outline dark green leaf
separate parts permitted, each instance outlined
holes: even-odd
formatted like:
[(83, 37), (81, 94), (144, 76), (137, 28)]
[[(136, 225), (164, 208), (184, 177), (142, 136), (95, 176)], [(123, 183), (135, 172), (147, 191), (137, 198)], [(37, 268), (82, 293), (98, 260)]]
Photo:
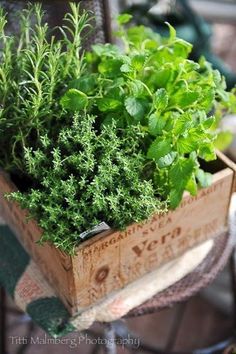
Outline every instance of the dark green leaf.
[(69, 89), (73, 88), (83, 92), (87, 94), (91, 94), (93, 91), (96, 85), (96, 79), (94, 75), (88, 75), (90, 76), (85, 76), (75, 80), (71, 81), (69, 85)]
[(98, 107), (101, 112), (103, 112), (114, 111), (118, 109), (122, 106), (122, 102), (118, 100), (111, 98), (101, 98), (103, 99), (98, 99)]
[(180, 158), (179, 159), (172, 167), (169, 174), (170, 178), (170, 181), (172, 188), (170, 195), (170, 205), (172, 208), (176, 208), (179, 204), (181, 201), (184, 192), (191, 177), (195, 167), (195, 163), (192, 159)]
[(101, 62), (98, 67), (99, 72), (102, 74), (108, 76), (106, 77), (114, 78), (118, 75), (120, 74), (120, 69), (122, 65), (122, 63), (120, 60), (114, 59), (106, 59), (106, 60)]
[(149, 120), (149, 130), (150, 134), (154, 136), (159, 135), (161, 135), (166, 124), (166, 121), (163, 115), (159, 115), (156, 113), (154, 113), (150, 115)]

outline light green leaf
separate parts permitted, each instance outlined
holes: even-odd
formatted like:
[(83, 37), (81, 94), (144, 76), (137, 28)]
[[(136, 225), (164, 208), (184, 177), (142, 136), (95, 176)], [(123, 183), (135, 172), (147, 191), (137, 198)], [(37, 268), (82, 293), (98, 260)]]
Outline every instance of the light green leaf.
[(188, 191), (192, 196), (196, 196), (198, 191), (197, 182), (196, 184), (195, 176), (194, 176), (190, 178), (186, 186), (186, 191)]
[(76, 89), (71, 89), (67, 91), (62, 98), (61, 97), (60, 103), (62, 106), (62, 107), (71, 111), (79, 111), (87, 107), (88, 105), (88, 98), (86, 94)]
[(213, 143), (203, 143), (200, 147), (199, 152), (199, 156), (203, 159), (208, 162), (209, 161), (215, 160), (216, 158), (215, 148)]
[(129, 64), (125, 64), (127, 63), (123, 64), (120, 68), (120, 71), (126, 73), (132, 72), (133, 70), (132, 66)]
[(143, 69), (146, 58), (145, 55), (135, 55), (131, 60), (131, 64), (134, 69), (138, 71), (141, 71)]
[(119, 25), (122, 25), (127, 23), (131, 21), (129, 20), (131, 20), (133, 16), (131, 14), (125, 13), (123, 14), (121, 14), (117, 16), (117, 21)]
[(134, 96), (140, 96), (142, 95), (144, 91), (144, 87), (141, 81), (139, 80), (133, 80), (128, 83), (130, 88), (130, 90)]
[(141, 100), (135, 97), (127, 97), (125, 101), (125, 107), (128, 113), (133, 117), (139, 120), (141, 119), (144, 114), (145, 109), (144, 108), (143, 104)]
[(178, 138), (177, 145), (177, 149), (180, 154), (191, 153), (189, 152), (195, 151), (197, 150), (200, 142), (200, 138), (202, 137), (191, 136), (191, 134), (186, 138)]
[(150, 146), (147, 153), (147, 157), (150, 159), (154, 159), (157, 161), (161, 158), (165, 156), (170, 153), (172, 148), (171, 145), (171, 141), (170, 139), (162, 140), (158, 137), (159, 138), (156, 138)]
[(204, 171), (202, 169), (198, 169), (196, 173), (196, 176), (199, 183), (202, 188), (204, 188), (209, 187), (212, 183), (212, 176), (211, 174)]
[(197, 101), (199, 97), (199, 93), (195, 91), (185, 91), (187, 92), (182, 92), (178, 94), (173, 98), (176, 104), (178, 104), (180, 108), (185, 108), (190, 106), (197, 102)]
[(174, 41), (176, 38), (176, 31), (175, 29), (170, 23), (166, 22), (165, 23), (169, 28), (170, 35), (169, 37), (170, 41)]
[(174, 161), (177, 155), (177, 152), (171, 152), (166, 155), (160, 158), (157, 162), (159, 168), (169, 167)]
[(216, 117), (212, 116), (208, 118), (206, 118), (206, 119), (203, 123), (203, 127), (206, 129), (210, 129), (214, 122), (215, 122), (215, 118)]
[(153, 96), (153, 102), (156, 109), (161, 112), (162, 111), (167, 107), (168, 103), (168, 96), (167, 91), (163, 88), (159, 89), (158, 89)]
[(173, 130), (173, 132), (175, 135), (179, 135), (184, 133), (189, 129), (190, 129), (194, 122), (193, 121), (191, 114), (190, 114), (186, 112), (187, 113), (185, 113), (181, 115), (177, 118), (176, 118)]

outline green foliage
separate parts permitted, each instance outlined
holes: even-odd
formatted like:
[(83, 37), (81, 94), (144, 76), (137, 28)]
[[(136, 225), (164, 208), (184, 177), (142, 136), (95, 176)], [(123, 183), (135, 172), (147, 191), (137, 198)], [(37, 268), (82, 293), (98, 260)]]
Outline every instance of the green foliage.
[[(93, 51), (86, 56), (87, 66), (96, 79), (96, 83), (90, 94), (92, 111), (98, 115), (98, 119), (101, 125), (109, 125), (115, 120), (117, 127), (127, 128), (131, 125), (141, 125), (143, 130), (146, 134), (142, 144), (142, 150), (150, 162), (146, 177), (152, 179), (154, 186), (158, 191), (162, 190), (161, 198), (169, 201), (170, 208), (178, 207), (185, 189), (195, 196), (198, 186), (207, 186), (199, 170), (199, 158), (208, 161), (216, 159), (215, 145), (222, 146), (214, 131), (222, 114), (222, 107), (225, 111), (236, 110), (236, 99), (234, 93), (225, 92), (225, 82), (218, 71), (212, 69), (211, 65), (203, 58), (197, 63), (188, 59), (191, 48), (190, 44), (176, 37), (175, 29), (169, 23), (170, 34), (169, 38), (162, 38), (151, 30), (142, 26), (125, 29), (122, 25), (130, 20), (130, 15), (124, 14), (118, 17), (119, 30), (116, 34), (123, 40), (124, 46), (123, 53), (115, 45), (97, 45), (93, 47)], [(97, 100), (92, 97), (102, 97)], [(216, 116), (211, 114), (216, 111)]]
[(147, 218), (156, 211), (164, 211), (165, 203), (161, 202), (155, 195), (151, 181), (144, 181), (141, 175), (142, 167), (145, 161), (145, 157), (140, 151), (139, 141), (144, 136), (139, 127), (131, 126), (126, 130), (117, 131), (114, 126), (104, 127), (98, 135), (94, 129), (94, 117), (87, 115), (80, 116), (75, 115), (72, 127), (62, 129), (54, 144), (44, 136), (41, 141), (41, 146), (38, 150), (26, 149), (27, 172), (38, 182), (38, 188), (34, 188), (26, 194), (18, 192), (12, 194), (11, 198), (21, 203), (22, 207), (29, 209), (32, 216), (39, 220), (39, 224), (44, 230), (42, 241), (50, 241), (65, 251), (71, 253), (76, 245), (81, 242), (80, 233), (98, 224), (102, 221), (106, 221), (111, 227), (123, 229), (129, 224), (135, 221), (141, 221)]
[[(71, 12), (65, 16), (63, 27), (60, 28), (62, 39), (56, 41), (54, 31), (49, 30), (48, 25), (43, 21), (44, 15), (39, 4), (31, 5), (19, 15), (20, 27), (20, 34), (16, 36), (6, 34), (5, 29), (7, 24), (6, 17), (1, 8), (0, 13), (0, 104), (1, 108), (0, 113), (0, 166), (11, 172), (24, 173), (24, 148), (30, 146), (37, 149), (40, 136), (48, 131), (50, 137), (57, 132), (59, 122), (67, 120), (67, 115), (60, 105), (58, 99), (66, 88), (71, 80), (78, 78), (83, 70), (83, 62), (81, 54), (81, 32), (87, 27), (88, 16), (86, 12), (79, 14), (79, 6), (71, 3)], [(81, 93), (82, 98), (80, 104), (76, 102), (76, 108), (86, 106), (85, 95)]]
[(0, 10), (0, 45), (3, 49), (0, 58), (0, 130), (1, 134), (0, 149), (0, 164), (11, 173), (20, 173), (32, 181), (31, 188), (26, 192), (13, 193), (10, 197), (19, 202), (23, 208), (29, 209), (31, 217), (36, 218), (44, 231), (42, 241), (49, 241), (70, 254), (81, 241), (80, 234), (103, 221), (112, 227), (122, 229), (132, 222), (144, 220), (153, 213), (166, 211), (166, 207), (177, 208), (185, 190), (195, 196), (199, 187), (210, 186), (212, 176), (200, 168), (200, 159), (210, 161), (216, 158), (214, 147), (216, 136), (215, 131), (223, 111), (236, 110), (236, 99), (234, 93), (226, 93), (224, 79), (202, 58), (198, 64), (188, 59), (191, 48), (190, 44), (177, 38), (174, 28), (168, 24), (170, 31), (170, 38), (162, 38), (150, 29), (142, 26), (125, 29), (123, 25), (129, 22), (132, 16), (125, 14), (118, 16), (118, 36), (123, 40), (124, 50), (113, 44), (94, 45), (92, 51), (87, 53), (81, 53), (81, 34), (88, 25), (88, 13), (79, 14), (79, 5), (71, 4), (71, 12), (65, 16), (64, 24), (60, 29), (63, 38), (57, 41), (44, 22), (40, 4), (29, 7), (21, 16), (21, 27), (19, 39), (7, 36), (4, 31), (6, 23), (4, 14)]

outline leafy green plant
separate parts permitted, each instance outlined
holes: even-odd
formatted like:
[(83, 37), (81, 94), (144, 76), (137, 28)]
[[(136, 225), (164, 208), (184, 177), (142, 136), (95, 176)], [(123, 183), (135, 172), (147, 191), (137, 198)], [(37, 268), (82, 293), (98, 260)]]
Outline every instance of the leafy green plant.
[(123, 40), (124, 48), (109, 44), (94, 45), (92, 52), (84, 53), (80, 50), (83, 30), (88, 26), (88, 13), (79, 14), (79, 6), (71, 3), (71, 13), (66, 15), (64, 26), (60, 28), (62, 39), (57, 41), (49, 32), (39, 5), (30, 6), (22, 16), (20, 38), (6, 36), (4, 29), (6, 24), (4, 13), (0, 12), (0, 37), (3, 49), (0, 59), (0, 98), (1, 102), (0, 121), (1, 140), (0, 145), (0, 164), (12, 174), (19, 173), (32, 181), (26, 192), (19, 191), (8, 196), (29, 210), (30, 216), (36, 218), (44, 231), (41, 241), (49, 241), (70, 254), (81, 241), (81, 233), (105, 220), (113, 228), (123, 229), (130, 223), (146, 219), (155, 212), (161, 213), (178, 206), (186, 189), (195, 196), (199, 187), (208, 187), (211, 182), (211, 175), (200, 168), (200, 159), (207, 161), (215, 159), (214, 143), (216, 136), (214, 131), (223, 107), (226, 112), (236, 105), (235, 94), (225, 92), (224, 79), (202, 58), (198, 64), (188, 59), (191, 48), (190, 44), (177, 38), (174, 29), (169, 25), (170, 35), (167, 40), (145, 27), (131, 27), (125, 30), (124, 26), (132, 17), (126, 14), (118, 16), (118, 36)]
[(86, 12), (79, 14), (79, 6), (71, 3), (71, 12), (65, 16), (63, 26), (56, 30), (61, 32), (62, 39), (56, 40), (54, 31), (49, 30), (48, 25), (43, 21), (44, 16), (40, 4), (30, 5), (19, 15), (20, 21), (19, 36), (8, 34), (6, 30), (7, 22), (7, 16), (0, 7), (0, 126), (0, 165), (12, 173), (24, 173), (25, 168), (24, 161), (24, 148), (29, 146), (37, 148), (40, 136), (47, 132), (52, 137), (60, 128), (61, 122), (67, 121), (67, 116), (59, 104), (58, 99), (70, 81), (80, 76), (83, 69), (83, 62), (81, 56), (81, 32), (87, 28), (89, 16)]
[(46, 136), (41, 138), (41, 146), (38, 150), (26, 149), (25, 153), (28, 173), (38, 182), (40, 188), (34, 188), (26, 194), (19, 192), (11, 194), (11, 198), (19, 202), (23, 208), (29, 209), (32, 216), (39, 220), (39, 224), (44, 230), (42, 241), (51, 241), (58, 247), (70, 253), (81, 240), (80, 236), (83, 231), (87, 230), (103, 221), (107, 222), (110, 226), (122, 229), (130, 223), (143, 220), (156, 211), (165, 211), (165, 203), (156, 198), (151, 181), (146, 181), (142, 179), (141, 173), (145, 158), (140, 151), (139, 142), (143, 135), (139, 126), (131, 126), (126, 130), (121, 131), (104, 126), (98, 135), (95, 130), (94, 125), (95, 117), (88, 115), (74, 115), (72, 127), (68, 127), (61, 130), (56, 140), (52, 141)]
[[(170, 31), (170, 35), (168, 39), (161, 37), (150, 29), (143, 26), (126, 28), (122, 27), (131, 19), (131, 15), (123, 14), (118, 17), (119, 28), (117, 35), (123, 40), (124, 48), (122, 52), (118, 46), (109, 44), (93, 46), (93, 51), (86, 56), (86, 64), (90, 67), (90, 72), (71, 83), (71, 87), (60, 102), (65, 108), (76, 109), (73, 103), (63, 104), (73, 93), (73, 99), (77, 96), (77, 102), (81, 102), (81, 91), (87, 95), (87, 101), (92, 110), (96, 114), (101, 125), (110, 125), (114, 121), (117, 127), (125, 129), (131, 125), (140, 125), (146, 134), (143, 140), (143, 150), (148, 161), (144, 169), (147, 178), (152, 178), (154, 188), (160, 192), (163, 199), (169, 201), (170, 207), (174, 208), (178, 206), (182, 198), (183, 193), (186, 189), (193, 195), (197, 194), (198, 187), (205, 187), (211, 183), (210, 175), (200, 169), (199, 159), (210, 161), (216, 159), (214, 142), (217, 135), (211, 127), (216, 126), (222, 113), (222, 107), (227, 111), (235, 107), (235, 95), (225, 91), (225, 82), (218, 71), (212, 69), (211, 65), (202, 58), (199, 63), (187, 59), (192, 47), (189, 43), (176, 37), (175, 29), (168, 24)], [(213, 111), (217, 111), (216, 118)]]

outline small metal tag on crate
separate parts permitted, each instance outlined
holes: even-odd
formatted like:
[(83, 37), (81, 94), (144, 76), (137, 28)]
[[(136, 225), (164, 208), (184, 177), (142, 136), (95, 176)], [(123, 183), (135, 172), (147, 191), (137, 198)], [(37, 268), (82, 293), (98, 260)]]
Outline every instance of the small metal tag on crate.
[(79, 237), (84, 240), (85, 240), (91, 237), (104, 231), (110, 230), (111, 228), (105, 222), (101, 222), (101, 223), (97, 225), (93, 228), (82, 233), (81, 233)]

